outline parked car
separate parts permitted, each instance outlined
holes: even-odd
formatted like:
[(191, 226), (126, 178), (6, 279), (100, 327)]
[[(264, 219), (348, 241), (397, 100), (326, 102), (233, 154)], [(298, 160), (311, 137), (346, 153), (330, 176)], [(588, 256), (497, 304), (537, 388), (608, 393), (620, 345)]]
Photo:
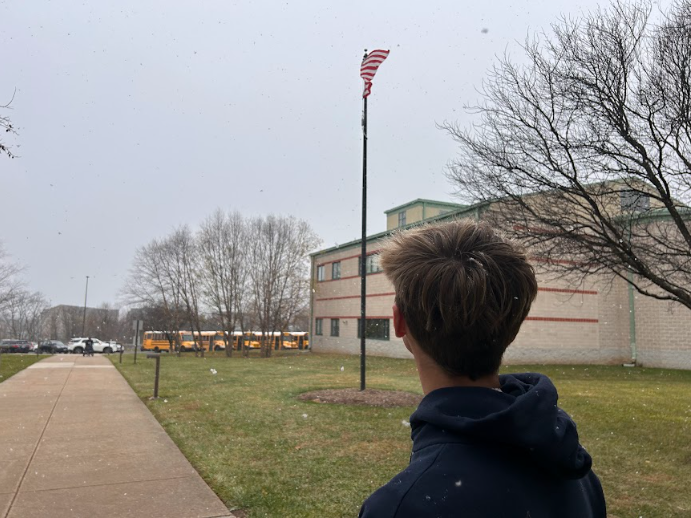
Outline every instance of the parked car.
[(31, 344), (28, 340), (10, 339), (3, 339), (0, 343), (0, 352), (5, 353), (27, 353), (31, 351)]
[[(85, 343), (88, 338), (86, 337), (77, 337), (71, 339), (67, 346), (68, 352), (79, 354), (83, 354), (85, 347)], [(93, 342), (93, 351), (96, 352), (109, 354), (115, 352), (116, 352), (116, 346), (106, 342), (104, 342), (96, 338), (90, 338)]]
[(66, 345), (62, 342), (57, 340), (46, 340), (48, 341), (41, 342), (38, 347), (39, 352), (44, 352), (53, 354), (58, 353), (67, 353), (68, 349)]
[(124, 349), (123, 345), (116, 341), (111, 340), (108, 343), (111, 347), (113, 350), (113, 352), (119, 352), (124, 350)]

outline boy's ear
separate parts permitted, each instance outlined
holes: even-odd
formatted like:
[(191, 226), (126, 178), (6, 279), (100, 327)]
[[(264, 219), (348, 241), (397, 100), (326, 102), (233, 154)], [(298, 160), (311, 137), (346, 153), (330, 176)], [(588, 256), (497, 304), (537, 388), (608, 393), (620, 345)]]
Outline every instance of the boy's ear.
[(393, 310), (393, 324), (396, 337), (400, 338), (404, 337), (407, 333), (407, 325), (405, 319), (395, 303), (392, 308)]

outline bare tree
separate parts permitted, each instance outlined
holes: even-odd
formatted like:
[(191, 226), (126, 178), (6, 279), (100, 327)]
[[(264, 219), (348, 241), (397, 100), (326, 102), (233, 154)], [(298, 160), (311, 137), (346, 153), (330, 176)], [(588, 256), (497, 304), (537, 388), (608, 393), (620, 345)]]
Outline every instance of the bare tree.
[(105, 340), (116, 340), (119, 334), (121, 326), (120, 326), (118, 310), (114, 308), (108, 303), (103, 303), (97, 308), (88, 308), (86, 316), (86, 325), (87, 335)]
[(38, 341), (41, 339), (42, 322), (41, 318), (43, 313), (48, 306), (46, 299), (38, 292), (33, 293), (23, 290), (15, 290), (1, 312), (0, 310), (0, 326), (5, 334), (14, 338)]
[(71, 338), (81, 336), (83, 320), (83, 308), (76, 306), (61, 306), (59, 309), (59, 328), (61, 329), (61, 333), (58, 338), (65, 342), (69, 341)]
[[(173, 266), (168, 256), (169, 246), (166, 241), (153, 240), (151, 243), (138, 249), (135, 253), (135, 257), (126, 283), (123, 292), (128, 302), (134, 306), (148, 308), (159, 308), (160, 312), (157, 316), (156, 323), (164, 327), (158, 331), (166, 332), (171, 348), (179, 352), (180, 348), (179, 335), (185, 316), (185, 309), (182, 299), (178, 272)], [(145, 319), (145, 325), (152, 325), (153, 321)]]
[[(16, 130), (11, 121), (9, 117), (0, 115), (0, 132), (7, 134), (16, 134)], [(10, 158), (14, 158), (15, 156), (11, 151), (10, 147), (6, 144), (0, 139), (0, 155), (5, 154)], [(12, 98), (9, 102), (4, 105), (0, 105), (0, 109), (6, 110), (9, 109), (11, 104), (14, 99), (14, 92)]]
[(460, 145), (460, 155), (450, 166), (449, 175), (465, 199), (488, 207), (485, 217), (534, 249), (549, 270), (582, 278), (593, 273), (628, 280), (643, 295), (678, 302), (691, 309), (691, 149), (691, 1), (679, 0), (656, 24), (651, 21), (651, 3), (621, 1), (578, 18), (564, 18), (552, 26), (552, 34), (526, 40), (524, 48), (528, 65), (517, 65), (505, 56), (494, 68), (483, 89), (484, 103), (472, 108), (481, 119), (478, 125), (466, 130), (448, 122), (443, 125)]
[(291, 217), (270, 216), (263, 218), (256, 218), (249, 221), (249, 233), (252, 237), (247, 244), (249, 262), (252, 264), (249, 275), (253, 307), (263, 336), (261, 348), (262, 356), (270, 358), (274, 344), (274, 332), (286, 330), (289, 321), (301, 310), (301, 304), (306, 304), (309, 274), (307, 254), (319, 245), (319, 239), (307, 223)]
[(15, 262), (11, 260), (0, 242), (0, 311), (13, 299), (15, 293), (23, 287), (19, 275), (22, 270), (21, 266)]
[[(201, 343), (202, 333), (202, 317), (200, 309), (201, 304), (200, 289), (200, 261), (195, 238), (189, 228), (185, 225), (176, 230), (165, 242), (163, 259), (171, 276), (171, 281), (179, 292), (180, 300), (184, 307), (187, 319), (191, 323), (195, 345), (195, 356), (199, 350), (204, 358), (204, 348)], [(213, 346), (212, 340), (209, 347)]]
[(219, 209), (202, 223), (198, 238), (202, 264), (201, 277), (204, 292), (208, 305), (218, 319), (221, 329), (225, 331), (224, 336), (227, 356), (232, 356), (233, 333), (239, 324), (244, 334), (243, 303), (247, 285), (248, 267), (245, 256), (246, 234), (245, 221), (238, 212), (227, 215)]

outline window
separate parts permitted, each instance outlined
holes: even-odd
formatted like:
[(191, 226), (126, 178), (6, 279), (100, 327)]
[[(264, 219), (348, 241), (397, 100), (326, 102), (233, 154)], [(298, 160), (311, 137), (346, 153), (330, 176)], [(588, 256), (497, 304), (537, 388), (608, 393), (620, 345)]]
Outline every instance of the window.
[(380, 272), (382, 271), (379, 261), (379, 255), (372, 254), (367, 256), (366, 263), (366, 273), (368, 274)]
[(332, 279), (340, 279), (341, 275), (341, 265), (340, 261), (332, 263)]
[[(365, 328), (365, 335), (367, 339), (389, 340), (389, 319), (366, 319)], [(361, 335), (360, 328), (361, 319), (358, 319), (358, 339)]]
[[(366, 259), (366, 274), (378, 273), (382, 271), (379, 261), (379, 255), (375, 254), (369, 254)], [(361, 276), (361, 256), (358, 259), (358, 272)]]
[(398, 213), (398, 226), (401, 227), (405, 226), (406, 224), (406, 211), (402, 211)]
[(650, 198), (647, 194), (633, 190), (622, 190), (620, 193), (621, 211), (644, 212), (650, 209)]
[(319, 265), (317, 268), (317, 281), (324, 281), (325, 279), (325, 266), (323, 265)]
[(319, 318), (317, 318), (315, 322), (315, 335), (323, 335), (322, 328), (323, 319)]
[(331, 319), (330, 324), (331, 322), (331, 336), (334, 337), (338, 337), (339, 335), (339, 319)]

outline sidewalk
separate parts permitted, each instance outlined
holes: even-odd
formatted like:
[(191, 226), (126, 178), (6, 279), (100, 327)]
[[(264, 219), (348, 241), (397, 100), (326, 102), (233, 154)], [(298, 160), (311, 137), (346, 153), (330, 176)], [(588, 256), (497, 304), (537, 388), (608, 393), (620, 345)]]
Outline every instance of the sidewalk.
[(232, 515), (196, 472), (109, 360), (101, 356), (87, 358), (71, 355), (59, 355), (40, 361), (0, 384), (0, 518), (71, 517), (142, 517), (191, 518), (232, 517)]

